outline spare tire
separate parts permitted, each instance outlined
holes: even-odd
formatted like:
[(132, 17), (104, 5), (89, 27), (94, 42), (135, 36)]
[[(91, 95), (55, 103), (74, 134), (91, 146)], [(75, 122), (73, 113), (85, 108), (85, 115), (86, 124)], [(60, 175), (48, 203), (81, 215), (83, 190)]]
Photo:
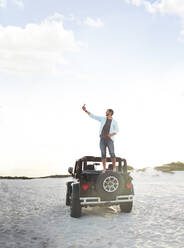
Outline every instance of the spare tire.
[(97, 179), (97, 186), (96, 184), (97, 191), (102, 200), (115, 200), (118, 195), (122, 194), (124, 183), (123, 176), (120, 174), (116, 172), (110, 171), (106, 171), (106, 172), (99, 175)]

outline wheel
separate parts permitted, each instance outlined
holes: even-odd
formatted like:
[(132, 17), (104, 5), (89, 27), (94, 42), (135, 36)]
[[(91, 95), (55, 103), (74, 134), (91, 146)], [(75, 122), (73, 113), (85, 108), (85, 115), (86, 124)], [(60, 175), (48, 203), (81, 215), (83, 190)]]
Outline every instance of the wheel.
[(75, 218), (79, 218), (81, 215), (81, 211), (80, 196), (80, 188), (79, 184), (73, 184), (71, 197), (70, 208), (70, 216)]
[(71, 198), (72, 189), (71, 185), (73, 182), (74, 181), (70, 181), (68, 182), (67, 183), (66, 199), (66, 206), (70, 206), (70, 196)]
[(124, 186), (124, 182), (123, 177), (119, 174), (115, 172), (111, 171), (107, 171), (104, 173), (99, 175), (97, 181), (97, 190), (99, 194), (99, 195), (102, 199), (103, 200), (115, 200), (117, 195), (121, 194)]
[(133, 203), (134, 202), (125, 202), (120, 204), (120, 208), (121, 212), (131, 213), (130, 212), (132, 211)]

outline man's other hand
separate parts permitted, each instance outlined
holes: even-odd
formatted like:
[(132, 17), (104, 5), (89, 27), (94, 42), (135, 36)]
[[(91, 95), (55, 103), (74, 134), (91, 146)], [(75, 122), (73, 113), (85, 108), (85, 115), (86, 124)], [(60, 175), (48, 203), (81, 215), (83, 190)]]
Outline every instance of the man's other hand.
[(110, 138), (111, 137), (115, 135), (117, 133), (110, 133), (106, 136)]

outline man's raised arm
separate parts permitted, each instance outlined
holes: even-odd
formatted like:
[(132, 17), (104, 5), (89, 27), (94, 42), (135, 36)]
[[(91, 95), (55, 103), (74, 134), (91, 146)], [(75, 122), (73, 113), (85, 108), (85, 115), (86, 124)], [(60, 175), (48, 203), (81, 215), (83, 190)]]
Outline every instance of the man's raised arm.
[(82, 108), (83, 111), (87, 113), (90, 117), (96, 120), (102, 122), (100, 121), (104, 118), (103, 117), (99, 116), (97, 116), (93, 114), (86, 110), (86, 108), (85, 103)]

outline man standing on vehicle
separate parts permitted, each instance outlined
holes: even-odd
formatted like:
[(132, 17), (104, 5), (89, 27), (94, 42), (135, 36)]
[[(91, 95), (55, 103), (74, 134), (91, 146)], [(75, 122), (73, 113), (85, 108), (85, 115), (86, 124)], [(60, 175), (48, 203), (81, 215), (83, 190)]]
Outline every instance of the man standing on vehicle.
[(85, 105), (82, 108), (90, 117), (100, 122), (101, 123), (99, 135), (100, 135), (100, 147), (101, 151), (103, 168), (104, 168), (103, 172), (107, 171), (106, 170), (106, 148), (108, 147), (109, 152), (111, 157), (111, 159), (113, 166), (113, 171), (116, 171), (116, 159), (114, 151), (114, 135), (116, 135), (119, 130), (118, 131), (118, 126), (116, 121), (112, 118), (112, 116), (114, 112), (112, 109), (107, 109), (106, 113), (106, 117), (97, 116), (87, 111)]

